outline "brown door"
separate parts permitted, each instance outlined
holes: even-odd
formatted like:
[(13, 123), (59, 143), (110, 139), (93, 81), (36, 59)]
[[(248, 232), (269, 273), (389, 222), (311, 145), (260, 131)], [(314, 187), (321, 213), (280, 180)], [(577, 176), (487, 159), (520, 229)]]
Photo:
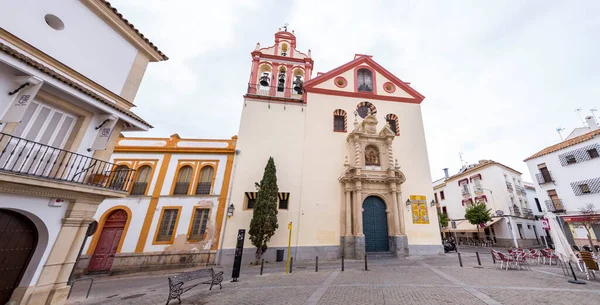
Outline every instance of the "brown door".
[(26, 269), (37, 244), (37, 230), (32, 222), (24, 216), (18, 213), (7, 210), (0, 209), (0, 304), (4, 304), (8, 302), (14, 290), (18, 286), (22, 276)]
[(118, 246), (122, 237), (123, 231), (127, 221), (127, 213), (123, 210), (116, 210), (108, 216), (100, 233), (101, 234), (88, 268), (89, 271), (97, 272), (102, 271), (108, 271), (111, 269), (115, 254), (116, 254)]

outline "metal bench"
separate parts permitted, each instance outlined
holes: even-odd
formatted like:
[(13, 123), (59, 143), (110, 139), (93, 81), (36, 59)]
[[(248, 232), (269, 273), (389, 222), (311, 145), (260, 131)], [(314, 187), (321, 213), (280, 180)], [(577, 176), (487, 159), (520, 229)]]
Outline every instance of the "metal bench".
[[(202, 269), (194, 271), (182, 273), (168, 278), (169, 284), (169, 297), (166, 304), (168, 305), (171, 300), (177, 299), (181, 305), (180, 295), (188, 291), (193, 288), (201, 284), (209, 284), (210, 286), (209, 290), (212, 290), (213, 286), (219, 285), (220, 289), (222, 289), (221, 283), (223, 280), (223, 272), (214, 273), (214, 269), (211, 268), (207, 269)], [(211, 278), (206, 281), (193, 284), (183, 287), (184, 283), (192, 281), (203, 278)]]

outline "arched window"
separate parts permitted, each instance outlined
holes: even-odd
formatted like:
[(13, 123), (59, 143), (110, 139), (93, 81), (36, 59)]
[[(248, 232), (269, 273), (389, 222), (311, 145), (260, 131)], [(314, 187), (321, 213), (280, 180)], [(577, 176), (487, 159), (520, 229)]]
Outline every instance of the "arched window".
[(380, 166), (380, 158), (379, 151), (377, 147), (373, 145), (370, 145), (365, 148), (365, 165), (370, 166)]
[(369, 112), (370, 109), (371, 113), (371, 114), (375, 115), (377, 112), (377, 110), (374, 105), (369, 102), (367, 102), (365, 101), (358, 104), (356, 110), (359, 116), (364, 119), (367, 115)]
[(390, 125), (390, 129), (394, 132), (396, 136), (399, 136), (399, 128), (398, 117), (394, 114), (387, 114), (385, 118), (389, 125)]
[(288, 49), (288, 45), (284, 43), (281, 46), (281, 56), (287, 56)]
[(347, 130), (347, 116), (345, 111), (341, 109), (336, 109), (333, 114), (334, 121), (333, 122), (333, 130), (337, 132), (346, 132)]
[(135, 180), (131, 191), (131, 195), (145, 195), (147, 189), (151, 171), (151, 167), (147, 165), (144, 165), (137, 170), (137, 175)]
[(188, 193), (191, 179), (193, 170), (191, 166), (187, 165), (180, 168), (175, 185), (174, 192), (173, 190), (173, 195), (187, 195)]
[(214, 171), (213, 167), (209, 166), (205, 166), (201, 171), (200, 177), (196, 190), (196, 194), (209, 194), (211, 193), (211, 189), (213, 177), (214, 175)]
[(109, 187), (113, 189), (119, 190), (123, 190), (126, 183), (129, 178), (129, 176), (132, 172), (127, 165), (119, 165), (115, 170), (112, 176), (112, 180), (110, 182)]
[(367, 69), (359, 69), (357, 72), (357, 90), (363, 92), (373, 92), (373, 81), (372, 77), (373, 77), (371, 70)]

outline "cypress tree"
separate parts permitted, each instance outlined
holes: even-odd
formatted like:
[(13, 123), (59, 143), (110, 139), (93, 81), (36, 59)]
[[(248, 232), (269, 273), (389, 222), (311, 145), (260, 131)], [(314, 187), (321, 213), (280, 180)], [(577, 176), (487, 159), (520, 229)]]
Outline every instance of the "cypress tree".
[(275, 164), (273, 158), (270, 157), (264, 171), (263, 177), (260, 183), (255, 183), (258, 192), (255, 204), (253, 208), (253, 216), (250, 225), (249, 233), (251, 242), (256, 248), (256, 263), (258, 263), (264, 253), (267, 249), (267, 244), (275, 233), (278, 226), (277, 216), (278, 212), (277, 201), (278, 203), (278, 190)]

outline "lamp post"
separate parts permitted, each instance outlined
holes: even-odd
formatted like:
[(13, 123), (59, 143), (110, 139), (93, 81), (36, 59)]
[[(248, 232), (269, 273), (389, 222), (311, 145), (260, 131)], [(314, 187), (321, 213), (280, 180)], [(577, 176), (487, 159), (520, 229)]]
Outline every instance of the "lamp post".
[(489, 191), (492, 198), (492, 200), (494, 208), (494, 214), (497, 215), (496, 213), (497, 209), (496, 211), (495, 201), (492, 190), (486, 188), (482, 188), (482, 190), (486, 190)]

